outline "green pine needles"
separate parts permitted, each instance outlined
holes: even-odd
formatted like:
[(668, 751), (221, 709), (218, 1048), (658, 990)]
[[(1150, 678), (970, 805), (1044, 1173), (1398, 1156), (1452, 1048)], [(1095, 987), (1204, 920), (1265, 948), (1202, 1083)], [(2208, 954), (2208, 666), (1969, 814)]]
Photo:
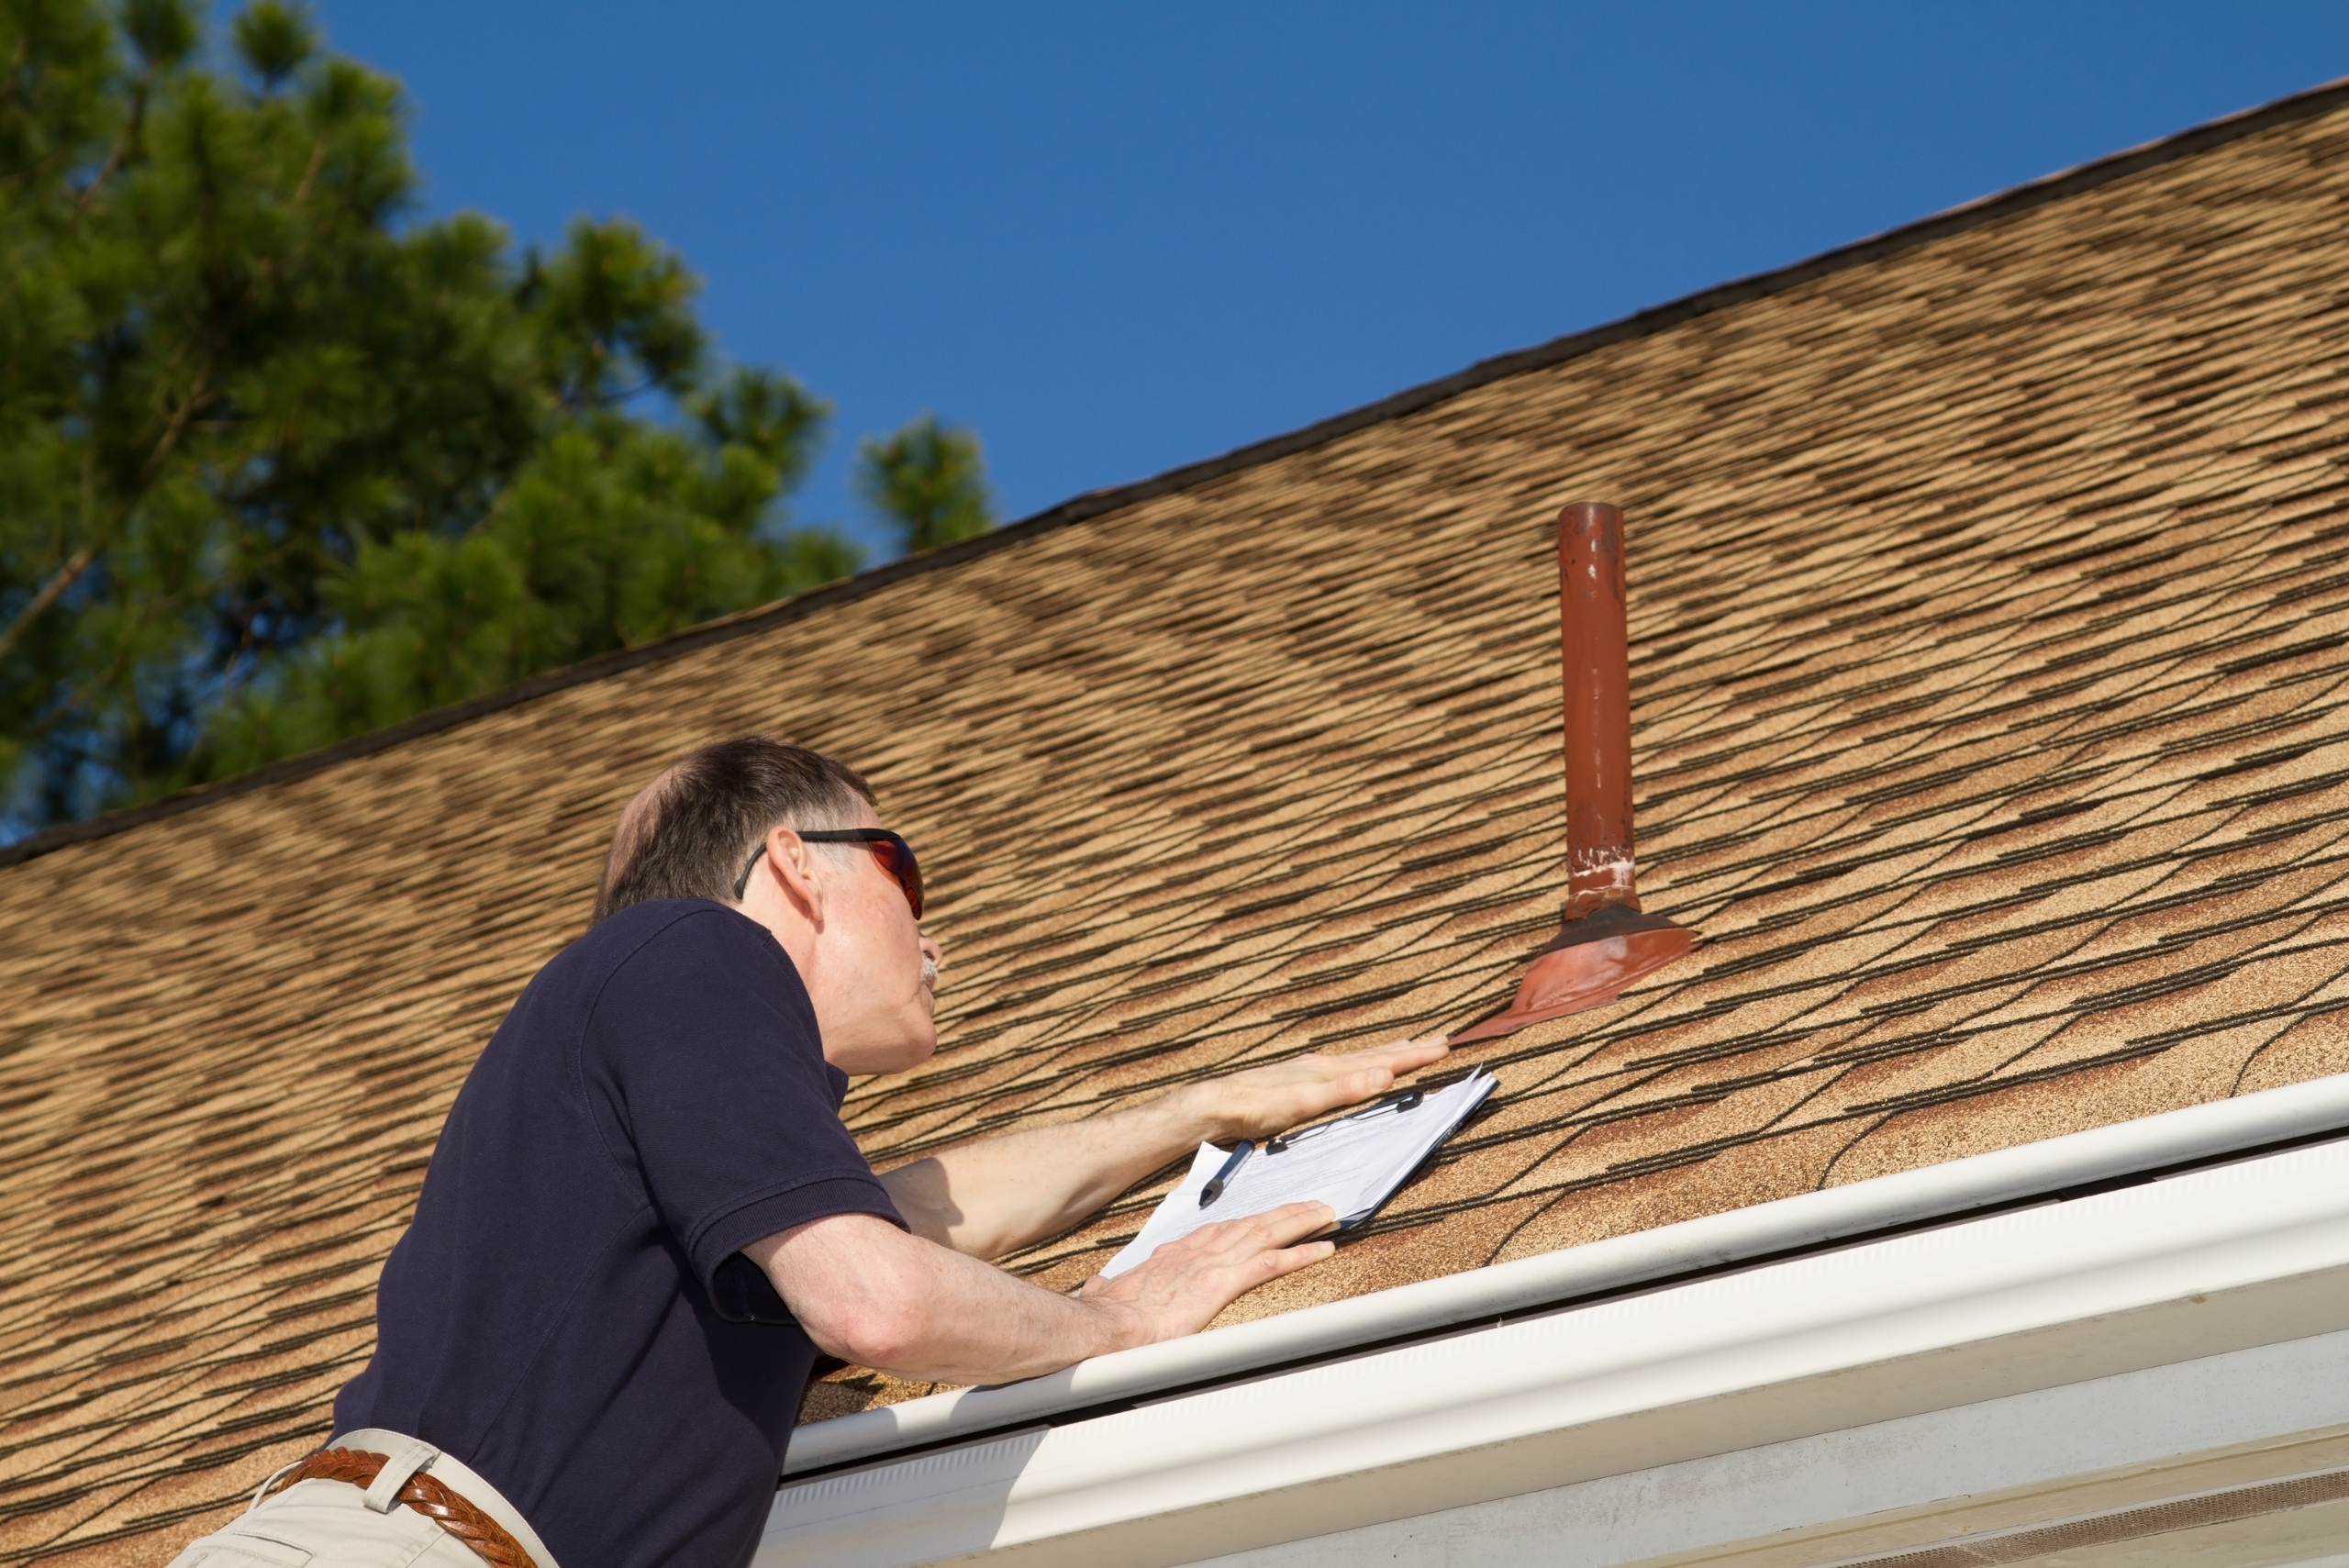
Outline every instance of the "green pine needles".
[[(625, 220), (575, 222), (555, 250), (517, 254), (504, 230), (480, 216), (408, 222), (414, 186), (396, 84), (324, 50), (305, 11), (282, 0), (256, 0), (229, 25), (236, 70), (206, 69), (191, 0), (0, 0), (0, 839), (234, 773), (841, 577), (860, 562), (838, 532), (792, 525), (782, 504), (818, 450), (829, 407), (782, 373), (721, 364), (694, 313), (696, 283), (679, 258)], [(975, 440), (924, 418), (864, 455), (864, 490), (913, 549), (991, 528)]]
[(903, 548), (912, 552), (983, 534), (996, 525), (979, 442), (971, 431), (942, 427), (932, 414), (924, 413), (885, 442), (868, 439), (861, 443), (859, 484), (869, 506), (896, 524)]

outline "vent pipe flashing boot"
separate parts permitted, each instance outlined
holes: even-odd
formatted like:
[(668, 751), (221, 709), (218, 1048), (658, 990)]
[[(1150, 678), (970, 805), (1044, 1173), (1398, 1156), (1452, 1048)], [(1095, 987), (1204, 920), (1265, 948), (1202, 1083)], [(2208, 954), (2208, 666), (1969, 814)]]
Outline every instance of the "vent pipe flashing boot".
[(1526, 1026), (1612, 1002), (1625, 986), (1687, 954), (1696, 934), (1689, 929), (1641, 909), (1635, 884), (1627, 639), (1621, 513), (1610, 504), (1574, 503), (1561, 512), (1558, 525), (1564, 715), (1564, 758), (1569, 848), (1568, 895), (1562, 930), (1538, 954), (1509, 1005), (1453, 1036), (1454, 1044), (1507, 1035)]

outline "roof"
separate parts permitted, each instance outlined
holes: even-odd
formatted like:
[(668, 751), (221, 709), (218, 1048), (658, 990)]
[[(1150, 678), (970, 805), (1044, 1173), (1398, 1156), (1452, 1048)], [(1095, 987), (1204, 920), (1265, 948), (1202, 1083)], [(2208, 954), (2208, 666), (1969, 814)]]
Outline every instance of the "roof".
[[(1497, 1106), (1336, 1259), (1236, 1303), (1237, 1320), (2348, 1068), (2349, 672), (2349, 324), (2336, 257), (2349, 195), (2349, 92), (2330, 88), (1788, 271), (1502, 362), (1200, 469), (1080, 502), (1005, 533), (150, 812), (35, 841), (0, 878), (0, 1561), (152, 1562), (325, 1433), (329, 1398), (369, 1352), (374, 1273), (408, 1214), (442, 1115), (476, 1051), (529, 973), (583, 928), (613, 816), (656, 766), (702, 739), (761, 728), (853, 760), (923, 854), (948, 964), (936, 1061), (851, 1091), (849, 1118), (881, 1164), (962, 1137), (1087, 1112), (1219, 1068), (1465, 1019), (1499, 1001), (1557, 917), (1564, 844), (1551, 513), (1568, 498), (1609, 498), (1626, 508), (1643, 895), (1705, 940), (1620, 1004), (1473, 1049), (1503, 1083)], [(1140, 1189), (1087, 1229), (1016, 1261), (1047, 1284), (1074, 1282), (1132, 1232), (1157, 1189)], [(919, 1392), (848, 1369), (810, 1396), (811, 1416)]]

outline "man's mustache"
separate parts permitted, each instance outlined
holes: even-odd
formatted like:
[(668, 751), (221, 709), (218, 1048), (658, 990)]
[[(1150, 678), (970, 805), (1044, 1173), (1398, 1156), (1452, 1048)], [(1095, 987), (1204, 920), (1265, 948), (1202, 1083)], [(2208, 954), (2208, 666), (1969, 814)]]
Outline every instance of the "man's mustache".
[(926, 956), (922, 960), (920, 982), (924, 989), (935, 990), (939, 978), (939, 968), (935, 961)]

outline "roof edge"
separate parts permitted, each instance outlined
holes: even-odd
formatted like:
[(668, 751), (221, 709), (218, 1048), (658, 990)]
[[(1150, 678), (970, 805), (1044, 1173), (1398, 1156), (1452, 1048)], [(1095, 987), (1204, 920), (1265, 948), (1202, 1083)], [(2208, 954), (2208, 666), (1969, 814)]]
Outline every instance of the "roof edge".
[(2337, 1140), (2349, 1127), (2349, 1073), (2219, 1100), (1826, 1188), (1255, 1319), (1247, 1323), (1097, 1357), (1037, 1379), (937, 1394), (797, 1426), (782, 1470), (787, 1479), (1007, 1432), (1024, 1426), (1287, 1366), (1309, 1364), (1475, 1325), (1705, 1277), (1729, 1267), (1798, 1256), (2070, 1194), (2076, 1195), (2314, 1140)]
[(1834, 272), (1885, 259), (1936, 239), (1984, 227), (2135, 174), (2349, 103), (2347, 76), (1988, 195), (1774, 270), (1731, 280), (1607, 323), (1475, 362), (1465, 369), (1293, 430), (1127, 484), (1089, 491), (983, 536), (893, 562), (792, 598), (529, 677), (482, 696), (429, 711), (399, 724), (270, 763), (218, 783), (184, 789), (145, 805), (41, 829), (0, 850), (0, 870), (61, 849), (318, 773), (558, 692), (782, 625), (928, 573), (942, 570), (1063, 528), (1312, 449), (1367, 428), (1404, 417), (1497, 380), (1564, 362), (1609, 345), (1658, 333), (1703, 315), (1772, 295)]
[[(2315, 1366), (2342, 1355), (2341, 1281), (2349, 1270), (2349, 1197), (2321, 1183), (2349, 1177), (2349, 1147), (2336, 1142), (1808, 1255), (1179, 1396), (783, 1485), (773, 1501), (759, 1561), (901, 1568), (941, 1562), (1197, 1562), (1406, 1518), (1422, 1521), (1485, 1502), (1643, 1472), (2054, 1390), (2087, 1430), (2113, 1430), (2115, 1379), (2161, 1369), (2211, 1383), (2208, 1357), (2316, 1340)], [(1756, 1560), (1732, 1551), (1660, 1552), (1653, 1538), (1616, 1555), (1555, 1553), (1583, 1562)], [(2260, 1437), (2339, 1429), (2338, 1391)], [(1635, 1493), (1668, 1515), (1704, 1509), (1686, 1484)], [(1620, 1541), (1623, 1516), (1602, 1507), (1582, 1517)], [(2287, 1476), (2320, 1462), (2283, 1451), (2272, 1462)], [(1909, 1473), (1928, 1485), (1948, 1473), (1933, 1455)], [(1774, 1463), (1743, 1471), (1767, 1487), (1788, 1472)], [(1564, 1509), (1519, 1540), (1555, 1539)], [(1985, 1413), (1984, 1430), (2013, 1428), (2011, 1407)], [(2210, 1449), (2241, 1453), (2242, 1435), (2226, 1433)], [(2111, 1474), (2110, 1450), (2080, 1469)], [(1748, 1540), (1784, 1544), (1787, 1534), (1765, 1529)], [(1843, 1562), (1903, 1561), (1894, 1550)], [(1932, 1452), (1878, 1440), (1876, 1451)], [(1488, 1561), (1548, 1562), (1531, 1551)], [(1360, 1549), (1319, 1561), (1386, 1555)]]

